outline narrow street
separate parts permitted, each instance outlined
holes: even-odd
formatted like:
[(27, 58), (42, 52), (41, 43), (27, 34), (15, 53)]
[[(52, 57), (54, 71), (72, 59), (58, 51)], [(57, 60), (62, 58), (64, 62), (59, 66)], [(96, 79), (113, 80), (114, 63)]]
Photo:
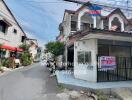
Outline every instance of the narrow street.
[(36, 63), (38, 64), (31, 65), (33, 66), (26, 67), (22, 69), (16, 70), (12, 72), (2, 76), (0, 76), (0, 100), (41, 100), (38, 98), (40, 98), (45, 94), (56, 94), (58, 92), (56, 82), (54, 78), (50, 78), (49, 73), (45, 67), (40, 64)]

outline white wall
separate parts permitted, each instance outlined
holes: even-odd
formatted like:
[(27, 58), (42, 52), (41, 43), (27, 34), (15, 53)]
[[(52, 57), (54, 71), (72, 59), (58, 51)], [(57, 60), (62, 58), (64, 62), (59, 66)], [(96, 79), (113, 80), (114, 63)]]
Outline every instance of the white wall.
[(67, 37), (68, 36), (69, 36), (71, 32), (71, 14), (67, 13), (65, 13), (64, 18), (63, 24), (64, 26), (64, 36), (65, 34), (64, 41)]
[[(75, 78), (81, 79), (91, 82), (97, 82), (97, 65), (96, 67), (97, 63), (96, 61), (97, 47), (97, 40), (95, 39), (90, 39), (88, 40), (78, 41), (74, 43), (74, 74)], [(82, 64), (78, 64), (77, 61), (77, 52), (80, 51), (90, 51), (91, 53), (91, 60), (92, 58), (91, 64), (93, 67), (93, 69), (92, 70), (87, 68), (88, 65)]]
[[(7, 34), (0, 32), (0, 43), (3, 43), (7, 45), (16, 47), (20, 45), (21, 43), (21, 39), (24, 34), (20, 28), (18, 26), (14, 19), (9, 12), (1, 0), (0, 1), (0, 18), (4, 18), (5, 19), (11, 24), (13, 25), (9, 27), (6, 33)], [(17, 30), (17, 34), (14, 34), (13, 31), (15, 28)]]

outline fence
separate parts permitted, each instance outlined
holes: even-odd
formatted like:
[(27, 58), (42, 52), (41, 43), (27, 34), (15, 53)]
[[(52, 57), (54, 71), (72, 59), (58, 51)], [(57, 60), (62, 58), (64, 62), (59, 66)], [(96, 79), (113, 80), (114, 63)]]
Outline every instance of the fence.
[[(132, 57), (116, 57), (116, 68), (112, 70), (107, 70), (106, 68), (106, 70), (99, 67), (99, 65), (98, 63), (97, 72), (97, 81), (100, 82), (108, 82), (117, 81), (121, 81), (132, 80)], [(99, 59), (96, 61), (99, 63)]]

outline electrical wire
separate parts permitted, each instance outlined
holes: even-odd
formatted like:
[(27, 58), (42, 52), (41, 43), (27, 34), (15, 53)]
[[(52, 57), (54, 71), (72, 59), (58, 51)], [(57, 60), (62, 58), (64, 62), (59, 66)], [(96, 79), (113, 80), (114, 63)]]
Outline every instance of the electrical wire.
[[(126, 6), (122, 6), (121, 8), (121, 4), (123, 4), (121, 1), (117, 1), (120, 2), (120, 4), (119, 5), (115, 4), (105, 3), (97, 1), (91, 0), (90, 1), (91, 3), (97, 5), (105, 7), (113, 8), (111, 9), (119, 8), (126, 11), (131, 11), (132, 13), (132, 7), (130, 7), (126, 8)], [(64, 1), (71, 2), (79, 4), (84, 4), (87, 3), (79, 0), (62, 0)], [(117, 2), (116, 0), (111, 0), (116, 2)], [(131, 2), (131, 4), (132, 4), (132, 3)]]
[(27, 0), (27, 2), (34, 3), (38, 3), (43, 4), (41, 3), (46, 4), (48, 3), (49, 5), (50, 3), (53, 4), (64, 3), (66, 2), (60, 1), (53, 2), (45, 1), (39, 1)]

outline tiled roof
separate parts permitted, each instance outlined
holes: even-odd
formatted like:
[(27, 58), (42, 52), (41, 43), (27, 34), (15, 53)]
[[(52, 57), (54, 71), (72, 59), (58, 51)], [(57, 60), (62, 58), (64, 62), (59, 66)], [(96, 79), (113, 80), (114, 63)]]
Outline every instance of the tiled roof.
[(67, 9), (64, 11), (70, 14), (75, 14), (75, 11), (71, 10), (67, 10)]
[(130, 22), (128, 23), (132, 23), (132, 18), (127, 20)]
[(85, 36), (91, 33), (92, 34), (101, 34), (110, 35), (108, 34), (116, 36), (121, 36), (132, 37), (132, 34), (127, 32), (120, 32), (116, 31), (104, 30), (92, 28), (91, 29), (82, 31), (78, 31), (74, 34), (70, 36), (69, 37), (69, 41), (73, 39), (77, 40), (80, 39)]

